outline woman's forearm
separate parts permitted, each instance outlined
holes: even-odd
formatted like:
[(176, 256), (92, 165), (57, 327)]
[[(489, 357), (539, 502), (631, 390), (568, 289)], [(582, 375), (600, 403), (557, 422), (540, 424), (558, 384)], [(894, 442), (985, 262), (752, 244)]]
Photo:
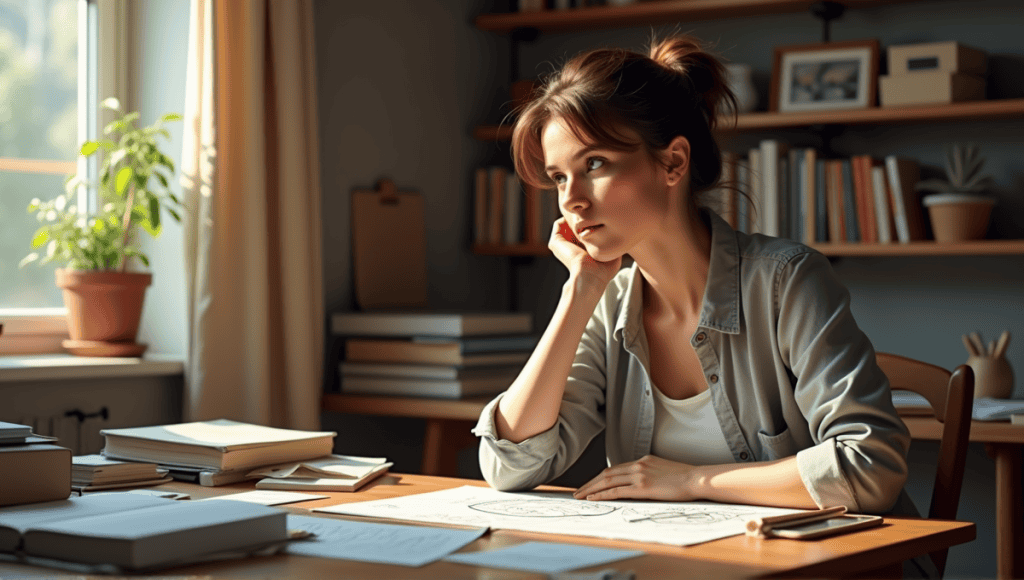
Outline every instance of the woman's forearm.
[(499, 403), (495, 416), (498, 437), (517, 443), (550, 429), (557, 420), (565, 385), (575, 357), (576, 350), (587, 324), (603, 292), (603, 287), (579, 283), (571, 278), (563, 287), (561, 298), (549, 323), (527, 363)]
[(730, 464), (693, 467), (691, 484), (695, 494), (702, 499), (727, 503), (749, 504), (806, 509), (814, 509), (818, 508), (802, 481), (798, 468), (796, 455), (780, 460), (746, 464)]

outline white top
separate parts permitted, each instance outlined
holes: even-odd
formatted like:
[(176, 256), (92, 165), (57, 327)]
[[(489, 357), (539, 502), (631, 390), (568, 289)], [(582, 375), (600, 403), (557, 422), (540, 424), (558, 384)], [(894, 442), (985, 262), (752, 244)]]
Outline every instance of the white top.
[(651, 446), (651, 454), (666, 459), (693, 465), (706, 465), (734, 463), (733, 455), (728, 445), (712, 404), (710, 388), (697, 395), (682, 400), (670, 399), (656, 387), (651, 389), (654, 394), (654, 431)]

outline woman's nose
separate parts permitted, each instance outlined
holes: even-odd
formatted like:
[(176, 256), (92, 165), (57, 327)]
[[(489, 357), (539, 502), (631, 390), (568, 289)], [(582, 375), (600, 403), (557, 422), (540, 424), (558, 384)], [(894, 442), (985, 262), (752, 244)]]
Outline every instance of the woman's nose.
[(562, 193), (562, 200), (561, 204), (564, 211), (579, 211), (586, 208), (590, 203), (582, 186), (583, 184), (572, 179), (569, 179), (564, 186)]

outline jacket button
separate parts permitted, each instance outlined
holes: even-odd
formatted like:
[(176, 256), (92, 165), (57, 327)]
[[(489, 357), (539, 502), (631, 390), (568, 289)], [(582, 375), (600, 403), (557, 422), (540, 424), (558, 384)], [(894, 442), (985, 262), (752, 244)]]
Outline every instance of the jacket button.
[(699, 342), (703, 342), (706, 338), (706, 333), (702, 332), (698, 334), (697, 333), (696, 340)]
[(748, 457), (748, 453), (744, 451), (745, 452), (741, 452), (740, 457), (740, 459), (745, 461)]
[(711, 383), (713, 383), (713, 384), (718, 382), (718, 375), (714, 374), (712, 374), (709, 378)]

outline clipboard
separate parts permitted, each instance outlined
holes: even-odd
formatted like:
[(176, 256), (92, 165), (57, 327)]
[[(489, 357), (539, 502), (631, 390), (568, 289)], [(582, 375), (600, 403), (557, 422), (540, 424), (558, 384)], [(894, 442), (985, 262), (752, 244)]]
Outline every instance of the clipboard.
[(356, 302), (362, 310), (410, 309), (422, 309), (427, 307), (427, 276), (424, 204), (422, 197), (416, 192), (398, 192), (393, 182), (386, 177), (379, 182), (376, 190), (354, 190), (352, 196), (353, 260)]

